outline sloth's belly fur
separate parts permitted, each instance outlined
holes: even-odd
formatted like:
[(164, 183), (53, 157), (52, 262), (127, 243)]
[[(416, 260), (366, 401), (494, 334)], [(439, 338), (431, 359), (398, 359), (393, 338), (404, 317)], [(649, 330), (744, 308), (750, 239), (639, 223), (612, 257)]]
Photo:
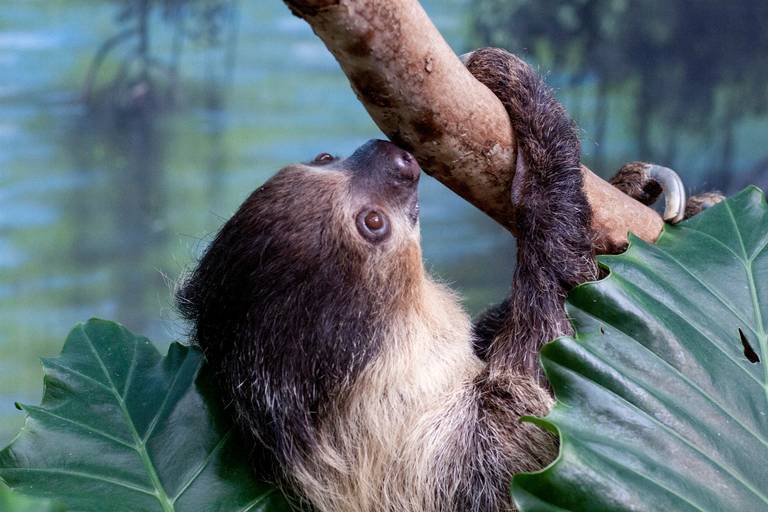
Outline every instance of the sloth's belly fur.
[(474, 355), (471, 343), (471, 322), (451, 292), (429, 280), (424, 287), (429, 297), (419, 303), (431, 305), (429, 311), (412, 311), (393, 329), (400, 329), (385, 337), (398, 345), (385, 348), (350, 389), (349, 396), (335, 418), (323, 425), (318, 449), (291, 469), (293, 479), (317, 509), (324, 512), (434, 511), (445, 510), (445, 499), (454, 493), (441, 487), (455, 480), (444, 473), (457, 466), (455, 459), (466, 444), (461, 438), (469, 415), (473, 411), (471, 383), (485, 365)]

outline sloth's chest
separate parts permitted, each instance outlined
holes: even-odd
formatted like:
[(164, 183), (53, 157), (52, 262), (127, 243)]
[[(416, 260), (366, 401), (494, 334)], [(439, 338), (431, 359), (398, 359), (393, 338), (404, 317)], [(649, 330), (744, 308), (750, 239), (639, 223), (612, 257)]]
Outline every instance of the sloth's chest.
[(352, 396), (340, 416), (328, 420), (320, 436), (320, 442), (299, 482), (318, 509), (337, 512), (354, 511), (435, 511), (443, 509), (436, 486), (446, 478), (438, 476), (450, 466), (446, 461), (455, 454), (461, 441), (464, 425), (471, 420), (472, 410), (468, 392), (472, 380), (482, 366), (473, 353), (468, 339), (423, 339), (398, 353), (391, 353), (373, 362), (351, 391)]

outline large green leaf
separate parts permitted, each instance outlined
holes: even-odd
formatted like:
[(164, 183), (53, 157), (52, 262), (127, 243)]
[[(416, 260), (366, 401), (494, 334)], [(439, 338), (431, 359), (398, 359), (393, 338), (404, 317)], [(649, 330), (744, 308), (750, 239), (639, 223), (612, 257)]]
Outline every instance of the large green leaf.
[(59, 357), (43, 361), (45, 372), (45, 391), (41, 406), (22, 406), (28, 415), (25, 426), (12, 444), (0, 453), (0, 476), (11, 488), (24, 494), (55, 499), (71, 510), (100, 512), (183, 511), (257, 511), (268, 512), (288, 510), (283, 498), (273, 488), (254, 480), (244, 457), (249, 450), (239, 443), (223, 413), (205, 372), (199, 372), (204, 358), (198, 350), (177, 344), (172, 345), (164, 359), (148, 339), (136, 336), (115, 323), (91, 319), (71, 332)]
[(548, 344), (542, 351), (542, 362), (558, 399), (555, 408), (541, 423), (561, 433), (561, 454), (554, 464), (540, 473), (516, 475), (512, 484), (513, 495), (522, 511), (611, 511), (626, 510), (754, 512), (768, 510), (768, 342), (766, 323), (768, 316), (768, 209), (764, 195), (754, 187), (676, 227), (667, 227), (657, 244), (650, 245), (634, 238), (626, 254), (601, 259), (611, 272), (607, 279), (575, 289), (568, 301), (577, 335)]

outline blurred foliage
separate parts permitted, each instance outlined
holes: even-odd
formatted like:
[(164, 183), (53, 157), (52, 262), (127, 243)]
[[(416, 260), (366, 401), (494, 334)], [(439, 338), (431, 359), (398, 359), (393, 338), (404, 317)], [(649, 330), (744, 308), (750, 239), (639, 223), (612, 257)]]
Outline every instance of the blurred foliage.
[[(233, 46), (236, 39), (237, 0), (113, 0), (118, 5), (116, 18), (117, 32), (99, 45), (85, 79), (84, 100), (92, 103), (101, 91), (110, 100), (130, 104), (138, 102), (150, 103), (155, 109), (175, 99), (178, 90), (181, 58), (186, 46), (213, 47)], [(105, 67), (114, 70), (106, 77), (102, 76)]]
[[(224, 164), (222, 141), (224, 127), (219, 114), (224, 111), (235, 57), (239, 0), (113, 0), (116, 12), (114, 33), (100, 44), (95, 53), (85, 79), (83, 102), (85, 107), (66, 137), (66, 145), (78, 169), (97, 169), (112, 176), (119, 192), (109, 199), (109, 207), (89, 202), (73, 202), (68, 209), (83, 229), (76, 231), (72, 256), (84, 263), (104, 250), (103, 241), (91, 238), (102, 212), (112, 212), (121, 231), (119, 246), (124, 263), (118, 267), (114, 293), (119, 303), (148, 294), (146, 279), (137, 278), (133, 265), (154, 258), (161, 258), (173, 235), (158, 225), (157, 219), (168, 217), (168, 186), (164, 183), (170, 164), (173, 123), (177, 114), (184, 109), (199, 108), (210, 120), (206, 125), (206, 142), (212, 149), (208, 159), (197, 163), (213, 174), (219, 173)], [(183, 76), (183, 64), (188, 68), (202, 67), (202, 79)], [(123, 319), (140, 326), (144, 311)], [(216, 195), (219, 191), (218, 182), (213, 180), (206, 189), (209, 194)], [(183, 60), (187, 47), (197, 58)]]
[(14, 493), (0, 480), (0, 511), (5, 512), (65, 512), (64, 508), (58, 504), (45, 500), (31, 498)]
[(765, 114), (768, 109), (768, 4), (763, 0), (742, 0), (735, 2), (707, 0), (474, 0), (474, 29), (479, 45), (503, 46), (515, 51), (528, 50), (540, 64), (568, 76), (566, 88), (576, 88), (592, 83), (596, 89), (595, 136), (598, 146), (596, 161), (600, 162), (608, 115), (609, 94), (624, 94), (630, 101), (630, 123), (638, 159), (674, 161), (682, 136), (714, 138), (718, 141), (719, 158), (714, 159), (709, 170), (718, 176), (717, 185), (729, 190), (729, 172), (734, 163), (735, 129), (737, 123), (747, 117)]

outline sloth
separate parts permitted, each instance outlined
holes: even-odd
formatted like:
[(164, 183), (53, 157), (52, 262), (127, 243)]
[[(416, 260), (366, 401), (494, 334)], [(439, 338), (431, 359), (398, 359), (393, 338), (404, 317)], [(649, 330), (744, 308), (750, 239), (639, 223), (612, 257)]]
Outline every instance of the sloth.
[[(563, 306), (569, 288), (598, 276), (593, 254), (590, 208), (582, 190), (579, 141), (576, 127), (536, 73), (513, 55), (498, 49), (475, 50), (465, 62), (469, 70), (499, 96), (509, 115), (518, 145), (512, 193), (519, 233), (517, 261), (511, 295), (473, 324), (454, 293), (425, 272), (420, 245), (417, 191), (420, 169), (412, 155), (387, 141), (370, 141), (344, 160), (323, 152), (310, 162), (287, 166), (253, 192), (219, 232), (177, 294), (180, 308), (191, 324), (191, 340), (203, 350), (227, 405), (258, 468), (290, 495), (315, 510), (325, 512), (363, 512), (514, 511), (507, 487), (514, 473), (540, 469), (556, 457), (557, 438), (519, 419), (522, 415), (546, 415), (553, 401), (536, 360), (541, 344), (572, 331)], [(618, 187), (645, 201), (653, 201), (662, 188), (644, 163), (625, 166), (614, 181)]]

